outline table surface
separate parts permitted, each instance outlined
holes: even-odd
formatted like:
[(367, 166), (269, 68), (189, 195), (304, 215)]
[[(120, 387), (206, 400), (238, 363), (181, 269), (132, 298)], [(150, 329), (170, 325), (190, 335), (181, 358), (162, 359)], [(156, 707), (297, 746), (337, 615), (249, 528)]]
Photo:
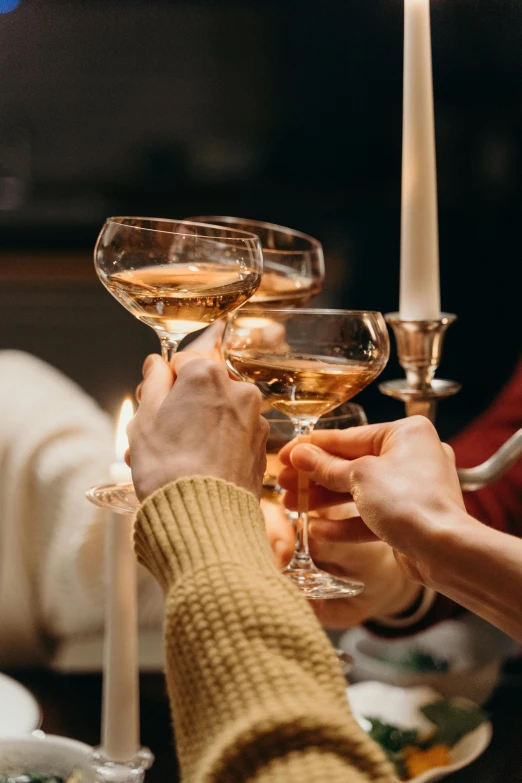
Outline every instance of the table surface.
[[(9, 672), (32, 691), (41, 705), (44, 717), (42, 728), (45, 732), (71, 737), (93, 745), (98, 744), (101, 706), (101, 676), (97, 674), (83, 675), (64, 675), (45, 670)], [(486, 708), (491, 715), (494, 730), (492, 743), (484, 754), (469, 767), (446, 778), (451, 783), (522, 783), (522, 661), (512, 661), (505, 667), (503, 680)], [(155, 763), (147, 775), (147, 783), (178, 783), (179, 775), (171, 728), (168, 704), (163, 676), (158, 674), (145, 674), (140, 677), (141, 697), (141, 742), (150, 748), (155, 756)]]

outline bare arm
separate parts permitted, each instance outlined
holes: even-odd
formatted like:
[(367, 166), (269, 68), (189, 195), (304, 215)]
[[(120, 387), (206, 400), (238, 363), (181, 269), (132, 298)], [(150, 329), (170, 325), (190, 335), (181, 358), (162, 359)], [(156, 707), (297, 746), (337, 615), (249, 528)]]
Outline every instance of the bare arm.
[(295, 506), (296, 470), (304, 470), (315, 484), (311, 492), (312, 505), (319, 508), (336, 505), (341, 501), (355, 500), (361, 517), (344, 521), (343, 540), (356, 542), (382, 540), (393, 548), (398, 565), (409, 579), (434, 589), (488, 620), (517, 639), (522, 640), (522, 542), (508, 535), (490, 529), (466, 513), (451, 449), (440, 441), (433, 426), (420, 416), (401, 421), (334, 432), (315, 432), (310, 445), (289, 444), (280, 455), (286, 467), (278, 481), (288, 490), (286, 501), (291, 508)]

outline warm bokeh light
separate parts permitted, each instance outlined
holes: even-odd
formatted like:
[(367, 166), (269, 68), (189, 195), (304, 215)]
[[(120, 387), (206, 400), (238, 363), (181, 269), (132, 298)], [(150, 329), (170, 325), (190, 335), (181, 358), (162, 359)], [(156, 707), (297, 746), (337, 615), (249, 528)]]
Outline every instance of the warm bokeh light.
[(247, 316), (236, 319), (236, 323), (238, 327), (242, 328), (255, 329), (263, 329), (271, 326), (274, 322), (272, 319), (260, 317), (254, 317)]
[(126, 397), (122, 404), (116, 435), (115, 450), (117, 458), (120, 462), (124, 460), (126, 450), (128, 446), (128, 440), (126, 430), (127, 426), (134, 416), (134, 409), (132, 401), (130, 397)]

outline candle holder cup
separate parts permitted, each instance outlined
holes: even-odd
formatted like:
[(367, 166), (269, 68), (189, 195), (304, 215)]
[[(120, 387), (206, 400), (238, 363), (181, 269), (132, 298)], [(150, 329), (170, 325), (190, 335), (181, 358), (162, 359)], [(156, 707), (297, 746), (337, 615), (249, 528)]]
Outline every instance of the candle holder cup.
[[(447, 329), (456, 319), (456, 315), (442, 313), (439, 319), (423, 320), (410, 320), (401, 318), (399, 313), (390, 313), (385, 316), (386, 322), (392, 326), (396, 339), (399, 362), (407, 374), (405, 379), (390, 381), (380, 384), (379, 389), (384, 394), (404, 402), (407, 416), (416, 415), (424, 415), (433, 422), (435, 418), (437, 401), (453, 395), (459, 391), (461, 387), (458, 383), (448, 380), (435, 379), (434, 376), (440, 362), (444, 337)], [(458, 469), (459, 478), (463, 491), (475, 491), (501, 478), (515, 463), (522, 455), (522, 429), (519, 429), (504, 445), (484, 463), (475, 467)]]
[(434, 422), (437, 401), (453, 395), (459, 391), (461, 387), (458, 383), (448, 380), (434, 379), (435, 374), (440, 362), (445, 332), (456, 319), (456, 315), (444, 313), (438, 319), (422, 320), (401, 319), (400, 313), (390, 313), (385, 316), (386, 322), (392, 326), (396, 339), (399, 361), (406, 374), (406, 378), (383, 383), (378, 387), (382, 393), (405, 403), (407, 416), (422, 414)]

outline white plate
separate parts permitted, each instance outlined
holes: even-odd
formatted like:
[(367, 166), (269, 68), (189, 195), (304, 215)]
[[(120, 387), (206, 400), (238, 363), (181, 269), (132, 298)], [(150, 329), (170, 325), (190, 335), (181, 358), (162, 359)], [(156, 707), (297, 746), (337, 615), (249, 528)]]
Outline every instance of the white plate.
[(0, 737), (13, 737), (28, 734), (39, 727), (41, 720), (41, 710), (36, 700), (28, 690), (14, 679), (0, 673)]
[[(368, 681), (351, 685), (347, 690), (348, 698), (354, 715), (364, 728), (364, 717), (375, 717), (404, 729), (416, 729), (426, 731), (431, 725), (419, 710), (421, 706), (441, 698), (440, 694), (428, 687), (402, 688), (374, 681)], [(442, 767), (434, 768), (411, 780), (407, 783), (427, 783), (440, 780), (455, 771), (467, 766), (485, 751), (492, 738), (492, 724), (487, 722), (468, 734), (451, 749), (452, 764)], [(469, 704), (469, 700), (461, 700)]]
[[(502, 661), (509, 649), (506, 637), (499, 631), (478, 618), (469, 616), (462, 620), (450, 620), (435, 626), (412, 637), (395, 639), (384, 639), (373, 636), (364, 628), (352, 629), (344, 634), (338, 645), (354, 658), (355, 664), (350, 674), (350, 681), (378, 681), (405, 688), (427, 685), (447, 698), (458, 696), (465, 697), (479, 705), (487, 702), (499, 681)], [(442, 657), (450, 662), (449, 670), (445, 672), (416, 671), (400, 664), (412, 654), (420, 651), (430, 654), (436, 659)]]

